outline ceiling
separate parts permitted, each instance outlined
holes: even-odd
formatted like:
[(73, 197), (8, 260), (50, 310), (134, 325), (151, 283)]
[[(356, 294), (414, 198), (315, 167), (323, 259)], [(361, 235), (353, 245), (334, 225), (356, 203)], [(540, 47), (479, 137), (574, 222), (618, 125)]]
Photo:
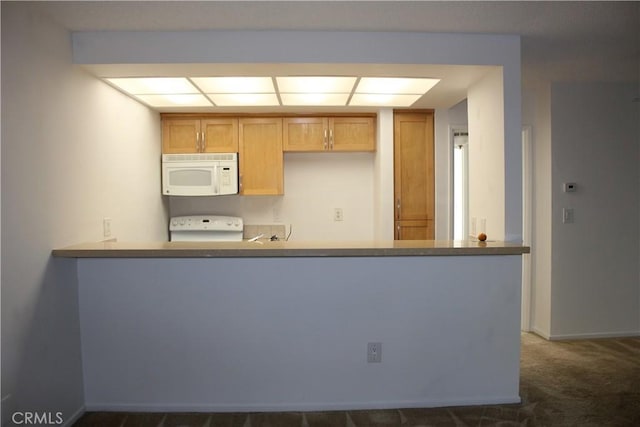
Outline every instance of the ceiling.
[[(208, 1), (196, 2), (184, 1), (166, 2), (148, 1), (138, 2), (89, 1), (85, 2), (52, 2), (38, 3), (54, 20), (73, 31), (163, 31), (228, 30), (308, 30), (440, 32), (499, 34), (521, 34), (523, 82), (527, 84), (542, 81), (567, 80), (640, 80), (640, 2), (563, 2), (407, 1), (287, 1)], [(469, 83), (486, 72), (488, 67), (467, 67), (443, 68), (424, 66), (420, 69), (386, 65), (379, 67), (378, 72), (388, 75), (439, 77), (438, 73), (448, 76), (431, 91), (430, 103), (451, 103)], [(154, 65), (153, 73), (199, 72), (173, 64), (160, 70)], [(134, 66), (124, 69), (112, 64), (110, 72), (131, 73)], [(310, 71), (299, 63), (300, 71), (323, 73), (320, 69)], [(275, 71), (283, 64), (263, 64)], [(345, 63), (345, 72), (358, 74)], [(230, 72), (238, 67), (230, 64)], [(137, 66), (139, 71), (149, 66)], [(244, 69), (244, 73), (257, 71)], [(105, 72), (96, 68), (93, 72)]]

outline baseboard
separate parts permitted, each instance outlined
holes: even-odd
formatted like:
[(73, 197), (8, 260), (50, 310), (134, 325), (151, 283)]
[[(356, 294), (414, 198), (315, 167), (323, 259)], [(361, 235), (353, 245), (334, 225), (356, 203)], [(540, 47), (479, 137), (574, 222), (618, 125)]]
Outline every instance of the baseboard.
[(534, 327), (531, 332), (542, 337), (543, 338), (550, 341), (569, 340), (596, 339), (613, 338), (640, 337), (640, 331), (605, 332), (591, 333), (560, 334), (549, 334)]
[(262, 412), (291, 412), (357, 410), (370, 410), (416, 408), (425, 408), (509, 404), (516, 404), (521, 402), (520, 396), (509, 396), (507, 397), (477, 398), (434, 400), (393, 401), (371, 402), (353, 402), (349, 403), (339, 402), (316, 403), (250, 404), (132, 404), (121, 402), (102, 403), (96, 402), (85, 404), (86, 411), (148, 412)]
[(69, 417), (67, 418), (62, 426), (65, 427), (69, 427), (73, 425), (86, 411), (85, 406), (81, 406), (80, 408)]
[(624, 331), (622, 332), (612, 332), (590, 333), (564, 334), (554, 334), (550, 335), (547, 339), (551, 341), (564, 340), (571, 340), (594, 339), (617, 338), (640, 337), (640, 331)]
[(9, 422), (14, 411), (12, 397), (11, 393), (7, 393), (0, 401), (0, 409), (2, 416), (1, 422), (2, 426), (9, 425)]
[(534, 334), (538, 335), (547, 340), (550, 340), (550, 335), (545, 332), (542, 331), (535, 327), (534, 326), (531, 330)]

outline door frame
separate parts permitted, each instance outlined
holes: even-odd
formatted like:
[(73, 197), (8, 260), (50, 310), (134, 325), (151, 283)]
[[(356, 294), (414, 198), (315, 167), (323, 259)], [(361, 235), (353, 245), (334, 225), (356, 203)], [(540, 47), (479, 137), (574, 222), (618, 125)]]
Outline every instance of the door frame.
[[(522, 130), (522, 208), (523, 215), (522, 222), (522, 235), (523, 245), (531, 247), (533, 225), (532, 222), (533, 194), (533, 158), (532, 135), (532, 127), (529, 125), (523, 125)], [(522, 289), (521, 330), (527, 332), (531, 331), (531, 313), (532, 315), (531, 305), (533, 300), (532, 295), (533, 290), (531, 276), (532, 272), (531, 267), (531, 253), (522, 255)]]

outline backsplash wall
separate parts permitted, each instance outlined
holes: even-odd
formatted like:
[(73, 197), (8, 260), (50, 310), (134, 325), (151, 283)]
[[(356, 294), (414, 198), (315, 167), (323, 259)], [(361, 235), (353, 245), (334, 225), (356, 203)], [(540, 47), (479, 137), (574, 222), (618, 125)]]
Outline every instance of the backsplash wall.
[[(213, 214), (242, 216), (245, 224), (285, 224), (288, 232), (291, 225), (292, 229), (290, 240), (373, 240), (373, 213), (374, 207), (373, 186), (375, 153), (284, 153), (284, 180), (285, 190), (283, 196), (256, 196), (170, 197), (170, 216), (201, 214)], [(334, 208), (341, 208), (343, 212), (343, 221), (334, 221)]]

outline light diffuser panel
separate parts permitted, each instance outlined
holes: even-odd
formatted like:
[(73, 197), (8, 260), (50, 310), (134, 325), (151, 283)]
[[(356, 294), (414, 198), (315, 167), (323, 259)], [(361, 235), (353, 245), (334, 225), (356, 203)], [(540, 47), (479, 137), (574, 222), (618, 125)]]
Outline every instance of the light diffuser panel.
[(212, 104), (204, 95), (198, 94), (166, 94), (162, 95), (134, 95), (134, 96), (150, 106), (155, 107), (203, 107), (212, 106)]
[(186, 78), (182, 77), (132, 77), (128, 78), (109, 78), (105, 79), (122, 90), (130, 94), (136, 95), (183, 94), (197, 94), (200, 92)]
[(195, 77), (190, 79), (205, 93), (275, 93), (272, 77)]
[(278, 106), (279, 102), (275, 93), (268, 94), (260, 93), (253, 93), (249, 94), (245, 93), (235, 93), (231, 94), (206, 94), (217, 106)]
[(310, 76), (291, 76), (289, 77), (276, 77), (279, 93), (351, 93), (357, 77)]
[(409, 107), (419, 99), (423, 94), (363, 94), (355, 93), (348, 104), (351, 106), (373, 106), (396, 107)]
[(331, 93), (281, 93), (282, 104), (288, 106), (307, 106), (311, 105), (326, 106), (345, 106), (349, 97), (349, 93), (337, 93), (339, 94)]

